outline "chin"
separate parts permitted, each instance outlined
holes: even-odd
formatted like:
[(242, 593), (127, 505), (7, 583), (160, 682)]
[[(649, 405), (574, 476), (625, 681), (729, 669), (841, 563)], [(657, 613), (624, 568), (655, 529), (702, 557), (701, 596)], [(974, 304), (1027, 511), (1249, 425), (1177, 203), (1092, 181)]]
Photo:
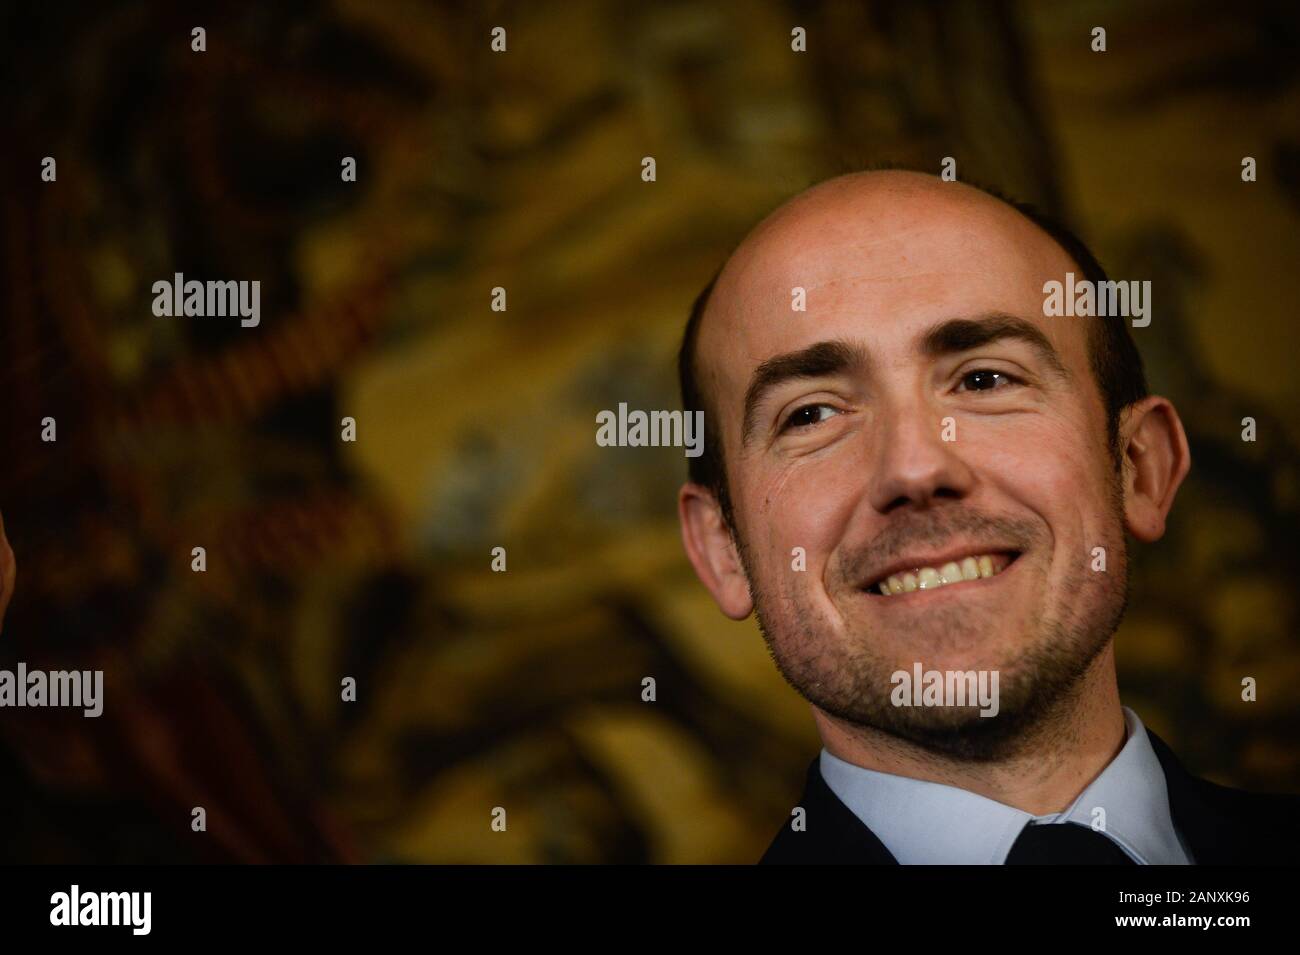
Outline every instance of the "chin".
[(978, 629), (964, 628), (960, 630), (919, 628), (907, 633), (892, 632), (882, 638), (875, 638), (874, 647), (881, 658), (896, 662), (898, 668), (909, 668), (917, 661), (927, 668), (961, 670), (978, 669), (996, 669), (1006, 672), (1014, 672), (1018, 662), (1033, 642), (1034, 635), (1019, 629), (1010, 634), (1005, 628), (987, 625)]

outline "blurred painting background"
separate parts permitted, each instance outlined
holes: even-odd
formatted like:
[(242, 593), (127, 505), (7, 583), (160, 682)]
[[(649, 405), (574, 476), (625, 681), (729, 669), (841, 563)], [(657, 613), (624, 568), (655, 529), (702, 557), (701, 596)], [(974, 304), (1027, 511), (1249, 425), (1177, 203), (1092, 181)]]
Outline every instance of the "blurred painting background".
[[(933, 170), (953, 155), (959, 175), (1059, 212), (1082, 232), (1112, 275), (1152, 279), (1156, 319), (1136, 335), (1154, 388), (1174, 398), (1188, 428), (1195, 462), (1164, 542), (1138, 552), (1131, 609), (1118, 638), (1122, 696), (1198, 773), (1251, 789), (1300, 791), (1300, 519), (1300, 442), (1296, 265), (1300, 260), (1300, 13), (1294, 4), (1098, 0), (1084, 3), (741, 0), (726, 2), (337, 3), (12, 5), (0, 17), (5, 53), (0, 350), (0, 507), (18, 562), (18, 585), (0, 643), (0, 666), (105, 670), (104, 716), (55, 709), (0, 711), (0, 861), (754, 862), (786, 818), (819, 743), (807, 707), (779, 678), (754, 624), (726, 621), (694, 578), (680, 547), (673, 496), (686, 471), (681, 449), (596, 447), (597, 410), (679, 407), (673, 358), (691, 300), (747, 229), (780, 202), (819, 179), (885, 160)], [(173, 276), (262, 281), (262, 323), (153, 317), (151, 284)], [(1258, 703), (1240, 702), (1242, 676), (1259, 680)], [(191, 572), (191, 547), (207, 548), (208, 572)], [(357, 182), (341, 182), (341, 157), (357, 158)], [(40, 441), (42, 417), (57, 419), (57, 443)], [(507, 52), (490, 51), (492, 27), (507, 28)], [(57, 158), (57, 182), (40, 181), (42, 157)], [(1258, 442), (1241, 441), (1242, 417), (1257, 418)], [(807, 53), (790, 51), (793, 27), (807, 29)], [(356, 418), (357, 442), (339, 440), (343, 416)], [(492, 548), (506, 548), (508, 572), (491, 572)], [(192, 27), (207, 29), (207, 52), (190, 50)], [(206, 808), (208, 832), (190, 831), (194, 806)], [(642, 157), (656, 157), (657, 182), (641, 181)], [(1258, 182), (1240, 180), (1245, 156), (1258, 160)], [(656, 678), (658, 702), (640, 701), (644, 677)], [(508, 810), (507, 832), (489, 828), (495, 806)], [(357, 680), (357, 702), (340, 701), (343, 678)], [(1107, 52), (1091, 50), (1093, 27), (1107, 29)], [(490, 309), (495, 286), (507, 289), (507, 311)]]

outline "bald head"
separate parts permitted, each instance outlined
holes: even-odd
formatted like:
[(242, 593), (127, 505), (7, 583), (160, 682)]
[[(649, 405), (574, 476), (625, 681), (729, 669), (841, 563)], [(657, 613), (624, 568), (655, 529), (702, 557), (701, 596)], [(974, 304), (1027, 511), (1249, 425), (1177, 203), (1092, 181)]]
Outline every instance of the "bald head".
[(732, 334), (745, 333), (745, 308), (777, 293), (788, 299), (794, 286), (839, 298), (852, 287), (880, 286), (872, 296), (888, 302), (890, 289), (933, 268), (954, 280), (1000, 269), (1020, 272), (1041, 265), (1059, 266), (1066, 254), (1049, 236), (1009, 205), (973, 187), (906, 170), (852, 173), (812, 186), (778, 208), (752, 229), (731, 255), (719, 275), (700, 340), (705, 355)]
[[(746, 420), (745, 395), (756, 367), (773, 354), (790, 353), (798, 342), (844, 335), (871, 338), (883, 335), (899, 315), (928, 311), (937, 318), (971, 312), (1013, 314), (1035, 297), (1041, 307), (1042, 281), (1072, 270), (1093, 281), (1105, 281), (1105, 274), (1085, 245), (1063, 227), (1025, 205), (1012, 203), (972, 186), (913, 171), (893, 170), (850, 173), (812, 186), (781, 205), (750, 230), (696, 301), (678, 360), (685, 406), (704, 410), (712, 435), (702, 456), (691, 460), (691, 479), (714, 490), (730, 516), (725, 464), (727, 451), (738, 445)], [(1058, 353), (1084, 355), (1091, 366), (1112, 442), (1119, 409), (1146, 394), (1140, 360), (1123, 322), (1090, 322), (1086, 326), (1039, 328)], [(795, 310), (801, 294), (807, 311)]]

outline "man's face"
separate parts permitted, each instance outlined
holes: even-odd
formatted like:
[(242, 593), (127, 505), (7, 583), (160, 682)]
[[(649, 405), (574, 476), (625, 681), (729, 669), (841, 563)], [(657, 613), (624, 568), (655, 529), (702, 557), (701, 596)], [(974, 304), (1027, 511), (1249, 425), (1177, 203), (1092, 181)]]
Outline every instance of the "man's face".
[[(788, 204), (750, 234), (720, 277), (697, 345), (704, 386), (718, 412), (738, 543), (750, 594), (774, 659), (790, 683), (824, 712), (942, 751), (987, 759), (1072, 686), (1108, 641), (1123, 611), (1126, 573), (1120, 483), (1107, 442), (1104, 406), (1089, 366), (1086, 318), (1044, 318), (1042, 285), (1079, 268), (1053, 240), (1009, 207), (967, 187), (909, 174), (875, 174), (868, 180), (834, 180)], [(923, 670), (995, 670), (999, 673), (1000, 713), (981, 718), (977, 707), (896, 707), (890, 703), (893, 672)], [(806, 289), (807, 311), (791, 310), (795, 287)], [(1093, 570), (1098, 547), (1104, 548), (1105, 571)]]

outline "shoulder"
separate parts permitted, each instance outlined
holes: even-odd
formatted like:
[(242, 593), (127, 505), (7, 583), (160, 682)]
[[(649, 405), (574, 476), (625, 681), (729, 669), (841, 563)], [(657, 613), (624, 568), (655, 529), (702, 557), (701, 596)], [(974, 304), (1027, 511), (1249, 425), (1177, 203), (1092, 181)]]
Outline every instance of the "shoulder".
[(786, 820), (759, 861), (763, 865), (842, 864), (897, 864), (895, 859), (870, 829), (834, 795), (821, 775), (819, 757), (814, 757), (806, 772), (803, 791), (798, 805), (792, 806)]
[(1171, 815), (1199, 864), (1296, 864), (1300, 857), (1300, 794), (1255, 792), (1221, 785), (1191, 773), (1163, 740), (1148, 728), (1147, 732), (1165, 774)]

